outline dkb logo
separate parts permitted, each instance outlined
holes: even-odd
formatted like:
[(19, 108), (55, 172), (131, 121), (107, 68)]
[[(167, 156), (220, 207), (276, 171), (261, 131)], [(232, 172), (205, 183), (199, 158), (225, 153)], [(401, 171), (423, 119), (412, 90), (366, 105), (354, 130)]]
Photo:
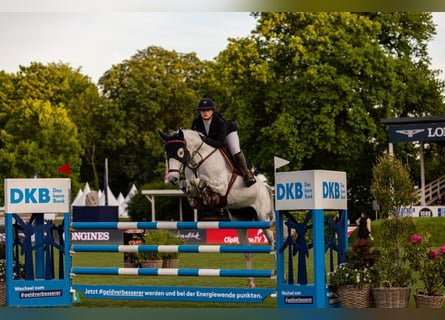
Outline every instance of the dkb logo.
[(27, 188), (23, 189), (13, 188), (10, 191), (10, 203), (13, 204), (23, 203), (27, 204), (34, 203), (49, 203), (51, 199), (50, 194), (50, 190), (46, 188)]
[(323, 198), (326, 199), (340, 199), (341, 197), (341, 186), (339, 182), (325, 182), (325, 180), (322, 184), (323, 191)]
[(302, 183), (298, 182), (292, 182), (294, 183), (278, 184), (277, 185), (277, 199), (280, 200), (287, 199), (285, 200), (294, 199), (302, 199), (303, 197), (303, 187)]

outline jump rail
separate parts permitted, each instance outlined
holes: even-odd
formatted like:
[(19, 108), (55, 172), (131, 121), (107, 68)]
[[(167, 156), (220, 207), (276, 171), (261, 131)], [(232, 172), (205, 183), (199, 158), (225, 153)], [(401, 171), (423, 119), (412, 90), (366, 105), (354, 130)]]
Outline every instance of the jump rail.
[(137, 253), (148, 252), (171, 253), (273, 253), (271, 245), (252, 246), (230, 245), (73, 245), (71, 249), (75, 252), (116, 252)]
[(136, 229), (170, 229), (174, 230), (185, 229), (265, 229), (274, 227), (274, 222), (264, 221), (241, 221), (237, 222), (221, 221), (219, 222), (75, 222), (71, 223), (71, 228), (76, 230), (95, 229), (111, 229), (115, 230)]
[(231, 269), (179, 269), (173, 268), (169, 269), (159, 268), (125, 268), (111, 267), (105, 268), (83, 267), (73, 267), (71, 273), (77, 275), (126, 275), (149, 276), (195, 276), (202, 277), (200, 276), (214, 277), (242, 277), (275, 278), (275, 270), (253, 270)]

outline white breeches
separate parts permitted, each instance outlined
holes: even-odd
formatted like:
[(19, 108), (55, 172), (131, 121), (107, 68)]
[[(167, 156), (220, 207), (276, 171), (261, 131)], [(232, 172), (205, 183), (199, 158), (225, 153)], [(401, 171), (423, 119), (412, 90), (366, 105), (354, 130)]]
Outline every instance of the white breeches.
[(226, 136), (226, 141), (225, 141), (231, 154), (231, 155), (235, 155), (240, 152), (241, 152), (240, 146), (238, 133), (237, 131), (233, 131)]

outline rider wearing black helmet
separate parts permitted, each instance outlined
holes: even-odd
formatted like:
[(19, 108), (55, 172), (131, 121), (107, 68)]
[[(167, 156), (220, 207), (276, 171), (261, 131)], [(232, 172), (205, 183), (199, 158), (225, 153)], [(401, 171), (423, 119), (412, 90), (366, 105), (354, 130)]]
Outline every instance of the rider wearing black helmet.
[(193, 120), (192, 126), (192, 130), (200, 132), (204, 135), (203, 140), (208, 144), (216, 148), (220, 148), (226, 144), (237, 165), (243, 173), (245, 184), (249, 187), (254, 184), (256, 180), (253, 174), (248, 168), (246, 160), (240, 146), (236, 123), (232, 121), (224, 119), (216, 110), (216, 107), (212, 99), (208, 98), (204, 98), (199, 101), (198, 106), (199, 116)]

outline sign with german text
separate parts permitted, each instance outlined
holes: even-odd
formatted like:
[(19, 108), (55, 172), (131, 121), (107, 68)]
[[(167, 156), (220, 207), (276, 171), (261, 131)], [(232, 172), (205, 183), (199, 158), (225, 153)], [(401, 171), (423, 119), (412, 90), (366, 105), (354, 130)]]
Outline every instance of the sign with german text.
[(5, 213), (62, 213), (70, 211), (70, 198), (71, 186), (70, 179), (64, 178), (41, 178), (37, 179), (5, 179)]
[(346, 173), (344, 172), (321, 170), (310, 170), (306, 171), (302, 171), (282, 172), (276, 173), (275, 180), (275, 206), (277, 210), (295, 210), (318, 209), (347, 209), (347, 196)]

